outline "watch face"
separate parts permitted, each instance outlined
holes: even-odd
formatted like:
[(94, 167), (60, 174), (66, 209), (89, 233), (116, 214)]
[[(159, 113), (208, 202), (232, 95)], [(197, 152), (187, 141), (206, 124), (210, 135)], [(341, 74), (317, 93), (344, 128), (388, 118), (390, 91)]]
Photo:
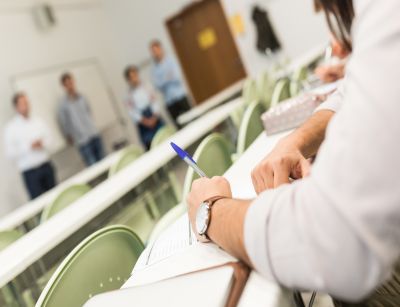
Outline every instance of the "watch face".
[(210, 209), (208, 204), (206, 203), (202, 203), (199, 208), (197, 213), (196, 220), (196, 228), (198, 232), (200, 235), (204, 235), (206, 232), (208, 227), (210, 215), (209, 213)]

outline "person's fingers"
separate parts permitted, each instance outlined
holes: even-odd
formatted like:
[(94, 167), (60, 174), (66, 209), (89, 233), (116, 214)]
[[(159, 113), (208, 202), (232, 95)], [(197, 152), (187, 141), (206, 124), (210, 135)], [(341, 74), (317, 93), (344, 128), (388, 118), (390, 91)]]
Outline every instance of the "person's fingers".
[(311, 163), (306, 159), (302, 159), (300, 162), (301, 172), (302, 178), (309, 176), (309, 175), (311, 171)]
[(273, 168), (271, 164), (269, 164), (260, 175), (261, 175), (262, 185), (262, 192), (268, 189), (273, 189), (274, 187), (274, 175)]
[(291, 171), (290, 169), (290, 165), (289, 165), (283, 161), (282, 162), (276, 165), (274, 169), (273, 177), (274, 181), (274, 188), (276, 188), (282, 185), (290, 182), (290, 175)]
[(260, 170), (256, 169), (252, 172), (251, 176), (254, 189), (258, 195), (260, 193), (261, 185), (260, 177), (259, 175), (259, 171)]
[(263, 174), (268, 171), (261, 165), (252, 173), (253, 184), (256, 192), (258, 195), (267, 189), (267, 185), (264, 180), (263, 178)]

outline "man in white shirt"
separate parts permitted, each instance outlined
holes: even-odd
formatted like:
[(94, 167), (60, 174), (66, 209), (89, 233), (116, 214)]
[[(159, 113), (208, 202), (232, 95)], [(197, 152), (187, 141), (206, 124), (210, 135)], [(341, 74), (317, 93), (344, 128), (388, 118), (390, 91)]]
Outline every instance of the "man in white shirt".
[(142, 83), (139, 73), (139, 69), (135, 66), (130, 66), (125, 69), (124, 74), (126, 80), (129, 86), (129, 92), (126, 101), (126, 105), (130, 116), (137, 126), (140, 137), (143, 144), (148, 151), (150, 149), (152, 140), (160, 128), (162, 128), (164, 124), (160, 116), (160, 111), (155, 94)]
[(40, 119), (31, 116), (29, 102), (25, 93), (17, 93), (13, 98), (13, 104), (17, 113), (13, 119), (7, 125), (5, 131), (5, 143), (6, 155), (15, 162), (22, 175), (31, 199), (34, 199), (54, 187), (56, 182), (55, 177), (54, 170), (50, 162), (50, 158), (48, 153), (48, 149), (50, 144), (49, 129)]
[[(199, 208), (204, 208), (203, 202), (211, 199), (212, 207), (211, 221), (203, 234), (195, 230), (200, 238), (207, 237), (232, 254), (245, 261), (264, 276), (289, 288), (315, 290), (327, 293), (344, 300), (358, 301), (364, 298), (387, 279), (400, 255), (400, 176), (400, 147), (397, 140), (400, 136), (400, 103), (400, 88), (398, 84), (398, 69), (400, 65), (400, 2), (396, 0), (377, 1), (371, 0), (355, 0), (356, 19), (353, 30), (353, 54), (347, 68), (343, 106), (328, 127), (325, 140), (319, 150), (317, 158), (308, 176), (291, 184), (284, 184), (278, 188), (264, 191), (254, 200), (233, 200), (228, 182), (222, 178), (202, 179), (195, 182), (188, 198), (190, 217), (194, 226)], [(274, 186), (275, 182), (264, 182), (257, 188), (260, 193), (265, 187)], [(269, 177), (283, 184), (287, 179), (287, 174), (279, 177)]]

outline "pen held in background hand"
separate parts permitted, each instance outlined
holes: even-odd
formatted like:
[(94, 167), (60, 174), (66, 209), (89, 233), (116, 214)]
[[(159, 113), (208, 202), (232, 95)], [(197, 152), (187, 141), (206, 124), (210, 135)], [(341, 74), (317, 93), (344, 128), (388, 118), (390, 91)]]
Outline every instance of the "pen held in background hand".
[(170, 144), (174, 150), (183, 161), (187, 164), (201, 177), (207, 177), (205, 173), (202, 171), (194, 160), (187, 152), (182, 149), (177, 145), (175, 143), (171, 142)]

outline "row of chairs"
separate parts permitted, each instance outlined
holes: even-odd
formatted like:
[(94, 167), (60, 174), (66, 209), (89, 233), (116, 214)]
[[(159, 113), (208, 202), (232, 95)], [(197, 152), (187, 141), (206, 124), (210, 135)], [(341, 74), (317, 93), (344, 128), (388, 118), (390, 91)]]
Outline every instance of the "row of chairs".
[[(237, 159), (259, 135), (263, 130), (260, 117), (267, 107), (256, 96), (253, 102), (245, 105), (245, 109), (240, 119), (238, 141), (235, 154), (234, 146), (220, 134), (213, 134), (207, 137), (199, 146), (194, 156), (200, 166), (210, 177), (223, 174), (231, 165), (233, 160)], [(186, 212), (186, 205), (184, 201), (175, 206), (156, 223), (161, 216), (155, 199), (150, 192), (144, 191), (141, 199), (136, 200), (135, 204), (129, 206), (119, 214), (116, 220), (122, 222), (123, 226), (113, 226), (100, 231), (100, 233), (125, 233), (130, 232), (136, 234), (130, 238), (140, 242), (153, 242), (163, 230)], [(55, 288), (66, 289), (65, 284), (59, 282), (65, 271), (70, 272), (69, 267), (75, 254), (81, 254), (81, 248), (89, 249), (91, 241), (98, 238), (99, 234), (95, 233), (76, 247), (57, 269), (44, 291), (38, 306), (63, 306), (60, 302), (56, 304), (51, 303), (52, 300), (42, 298), (48, 296), (53, 297), (52, 293)], [(40, 222), (43, 223), (90, 191), (89, 185), (75, 185), (62, 192), (42, 213)], [(177, 200), (185, 199), (190, 189), (192, 183), (198, 176), (189, 168), (182, 189), (174, 173), (166, 167), (165, 172), (167, 174), (169, 183)], [(139, 147), (131, 146), (121, 152), (120, 159), (109, 169), (109, 177), (113, 176), (139, 158), (144, 153)], [(120, 287), (128, 275), (120, 274), (116, 276), (111, 276), (111, 272), (119, 272), (118, 269), (110, 268), (107, 279), (94, 278), (101, 281), (99, 291), (115, 289)], [(0, 250), (20, 238), (23, 234), (15, 230), (7, 232), (0, 233)], [(177, 131), (168, 126), (160, 130), (155, 137), (152, 144), (152, 149), (168, 139)], [(92, 294), (97, 293), (95, 289), (89, 290), (85, 288), (83, 292)], [(136, 248), (134, 253), (137, 260), (141, 250)], [(70, 275), (84, 276), (81, 269), (76, 271), (80, 273)], [(130, 272), (134, 264), (128, 264), (129, 269), (123, 272)], [(82, 301), (87, 300), (87, 296), (81, 297)], [(142, 243), (134, 245), (144, 247)], [(244, 92), (243, 96), (251, 95)], [(64, 300), (67, 296), (61, 295)], [(6, 287), (3, 292), (8, 292)], [(74, 306), (71, 302), (68, 306)], [(112, 285), (110, 280), (115, 281)], [(101, 238), (109, 237), (105, 235)], [(121, 253), (125, 249), (121, 248)]]
[[(107, 291), (120, 288), (128, 277), (137, 259), (144, 247), (140, 238), (131, 230), (123, 226), (112, 226), (97, 232), (82, 242), (62, 263), (49, 282), (38, 301), (37, 306), (80, 306), (93, 295)], [(209, 177), (221, 175), (227, 171), (232, 164), (232, 154), (235, 150), (233, 145), (222, 134), (214, 133), (202, 140), (193, 157)], [(262, 126), (253, 124), (260, 122), (259, 104), (254, 104), (246, 110), (241, 129), (249, 133), (242, 132), (246, 139), (243, 144), (245, 150), (251, 143), (263, 130)], [(187, 207), (184, 200), (170, 210), (156, 225), (148, 242), (154, 242), (163, 231), (186, 212)], [(192, 169), (188, 169), (183, 186), (182, 200), (185, 199), (190, 190), (191, 184), (198, 176)], [(168, 133), (163, 133), (160, 143), (172, 136), (172, 131)], [(94, 253), (90, 250), (96, 250), (97, 259), (93, 262), (89, 261)], [(87, 276), (93, 282), (88, 282), (83, 276)], [(74, 294), (72, 298), (70, 294), (71, 290)], [(120, 259), (116, 263), (115, 259)], [(244, 126), (246, 122), (248, 127)]]
[[(160, 218), (160, 214), (153, 196), (149, 191), (144, 191), (141, 198), (137, 200), (134, 204), (131, 204), (114, 219), (124, 225), (130, 226), (135, 230), (142, 240), (146, 240), (150, 234), (158, 218)], [(52, 217), (76, 201), (87, 193), (91, 191), (91, 187), (86, 184), (77, 184), (67, 188), (58, 195), (43, 211), (40, 216), (39, 223), (44, 223)], [(130, 146), (121, 152), (119, 158), (115, 164), (109, 169), (108, 177), (112, 177), (145, 153), (139, 146)], [(13, 282), (0, 290), (7, 306), (18, 306), (18, 302), (15, 302), (16, 292), (20, 292), (20, 288), (17, 282)], [(0, 251), (6, 248), (24, 235), (24, 232), (18, 230), (0, 231)], [(173, 128), (169, 126), (161, 130), (155, 137), (152, 144), (153, 149), (174, 133), (177, 131)], [(172, 172), (168, 172), (168, 178), (171, 184), (173, 192), (180, 200), (180, 194), (178, 181)], [(42, 272), (44, 275), (37, 282), (41, 288), (40, 284), (45, 284), (55, 271), (51, 269), (48, 273)], [(32, 302), (24, 303), (32, 306)]]

